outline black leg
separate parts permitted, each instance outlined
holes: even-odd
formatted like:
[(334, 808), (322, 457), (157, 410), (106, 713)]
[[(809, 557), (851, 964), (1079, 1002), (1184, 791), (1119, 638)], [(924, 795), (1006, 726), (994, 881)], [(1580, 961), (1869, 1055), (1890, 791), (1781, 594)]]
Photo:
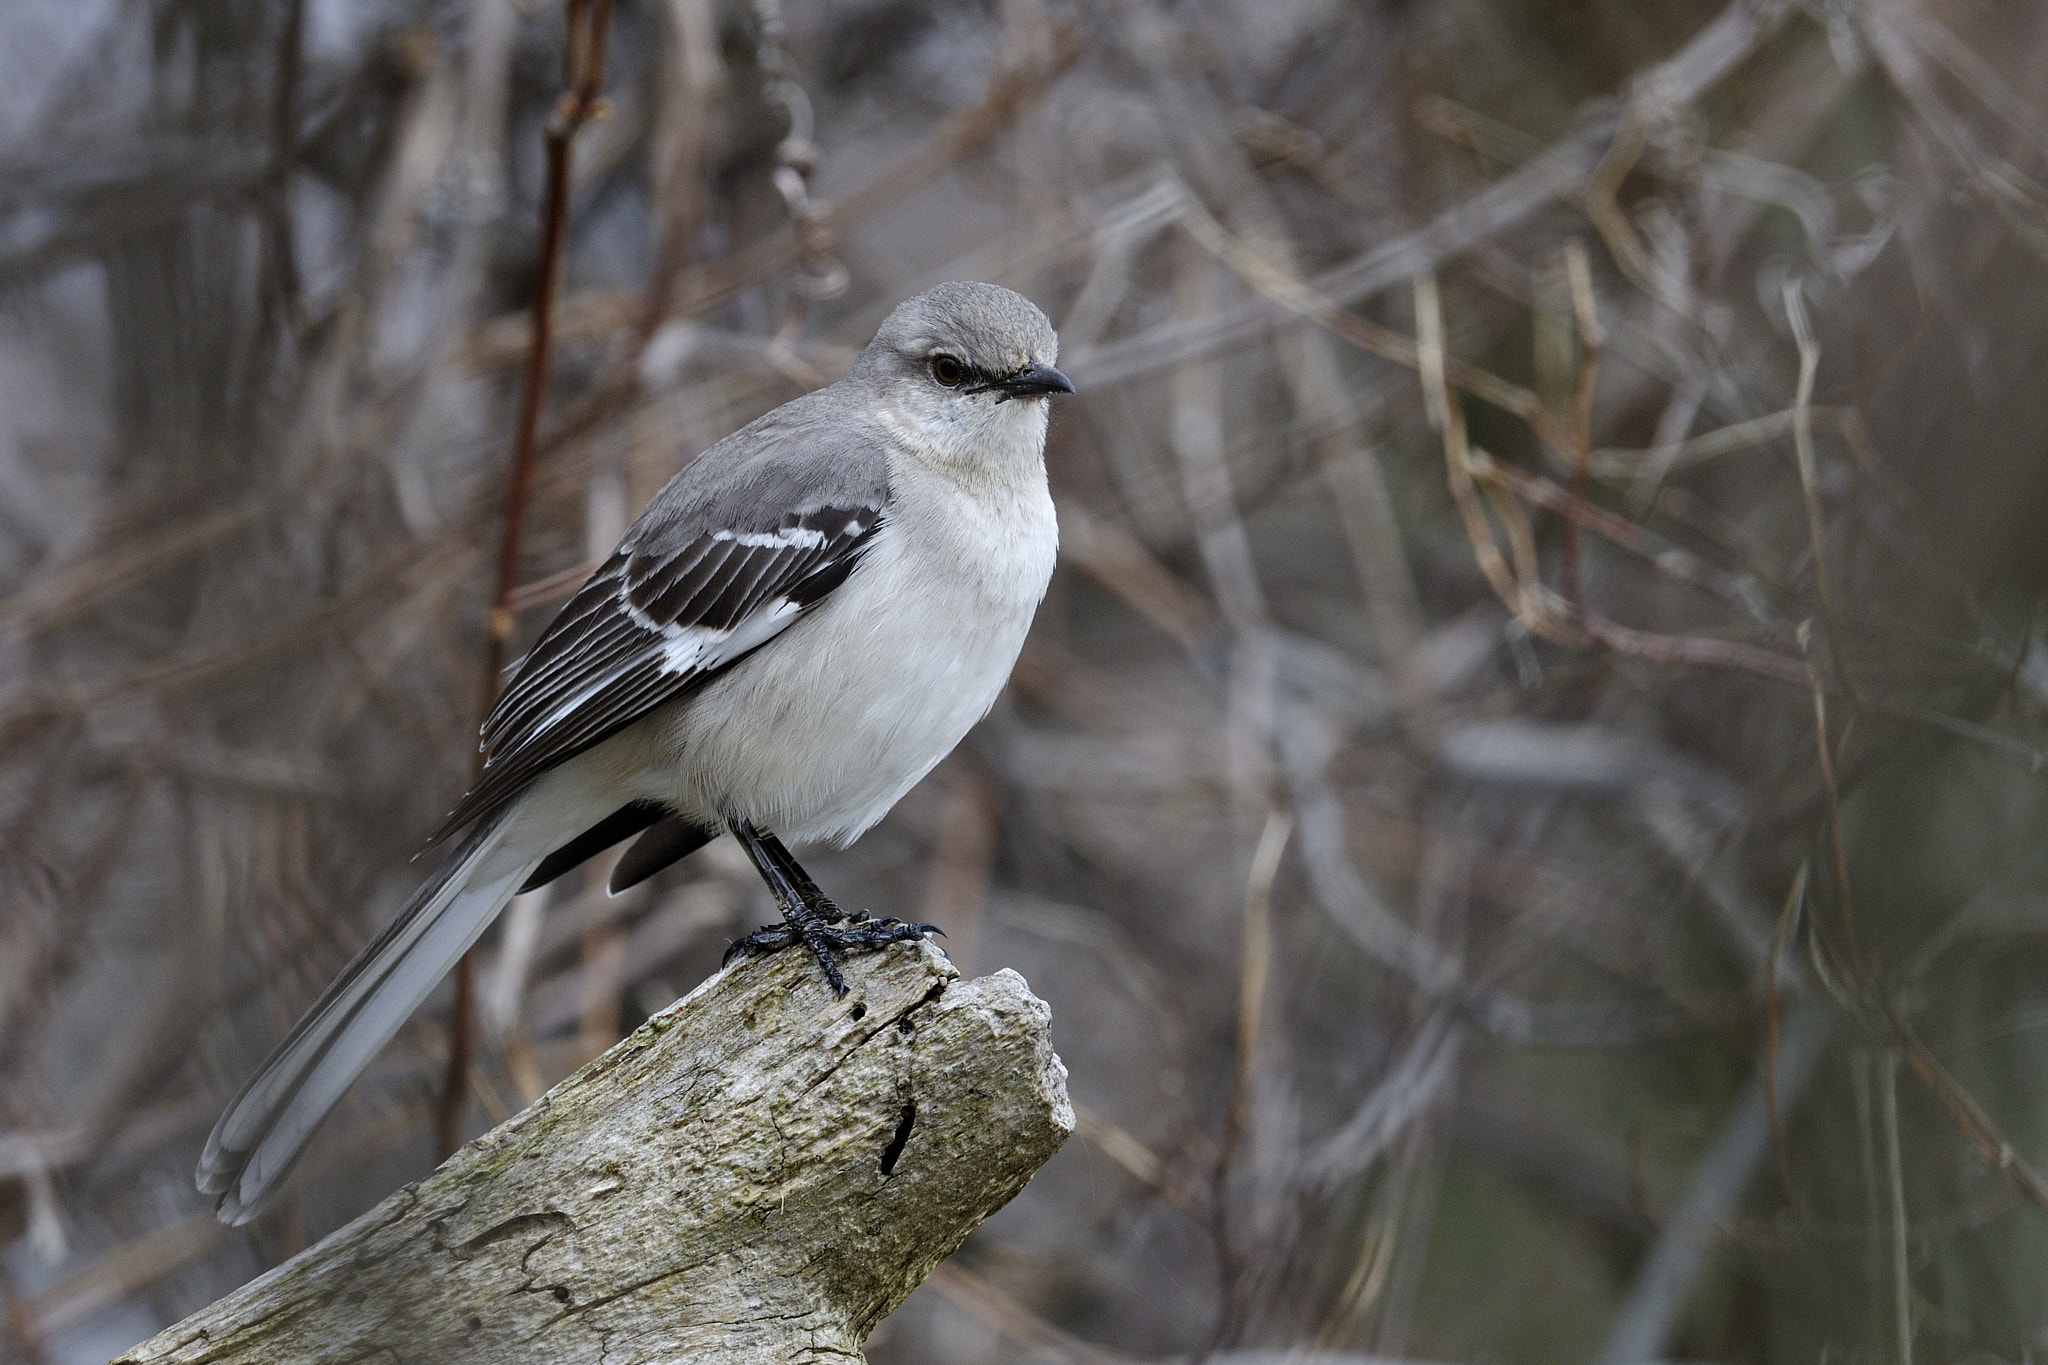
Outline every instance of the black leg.
[(779, 860), (770, 853), (761, 834), (748, 822), (735, 820), (728, 823), (772, 893), (784, 917), (784, 924), (767, 928), (735, 943), (725, 956), (729, 959), (740, 951), (773, 951), (800, 941), (812, 952), (837, 995), (846, 993), (843, 978), (821, 933), (825, 928), (786, 873)]
[(846, 912), (820, 890), (816, 883), (775, 835), (765, 831), (757, 831), (766, 852), (774, 859), (804, 902), (820, 919), (829, 924), (851, 920), (858, 922), (869, 918), (867, 911)]
[[(849, 916), (828, 899), (775, 836), (759, 830), (746, 821), (735, 819), (728, 824), (776, 899), (785, 917), (784, 924), (769, 926), (733, 943), (726, 954), (726, 962), (738, 955), (773, 952), (801, 942), (809, 949), (837, 994), (844, 995), (846, 986), (833, 953), (916, 939), (929, 932), (939, 932), (935, 926), (905, 923), (894, 918), (874, 920), (864, 914)], [(849, 928), (829, 927), (850, 920)]]
[[(897, 941), (914, 936), (904, 931), (905, 922), (893, 917), (874, 919), (867, 910), (849, 912), (842, 909), (819, 889), (815, 882), (774, 834), (756, 829), (764, 850), (779, 863), (785, 877), (817, 917), (829, 925), (847, 922), (867, 928), (857, 931), (844, 931), (845, 946), (863, 946)], [(944, 931), (933, 925), (907, 926), (924, 933), (935, 933), (944, 936)], [(878, 932), (883, 936), (870, 938), (862, 936)]]

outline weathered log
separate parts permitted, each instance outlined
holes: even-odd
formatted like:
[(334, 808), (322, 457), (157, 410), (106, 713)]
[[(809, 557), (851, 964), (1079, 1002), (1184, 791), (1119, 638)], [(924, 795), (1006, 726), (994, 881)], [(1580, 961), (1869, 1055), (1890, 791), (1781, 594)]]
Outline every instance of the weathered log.
[(313, 1248), (137, 1347), (120, 1362), (614, 1362), (860, 1362), (864, 1337), (982, 1220), (1013, 1197), (1073, 1129), (1063, 1067), (1048, 1043), (1049, 1010), (1013, 971), (963, 982), (943, 955), (924, 943), (851, 958), (846, 997), (837, 1000), (799, 950), (730, 967), (663, 1012), (530, 1107)]

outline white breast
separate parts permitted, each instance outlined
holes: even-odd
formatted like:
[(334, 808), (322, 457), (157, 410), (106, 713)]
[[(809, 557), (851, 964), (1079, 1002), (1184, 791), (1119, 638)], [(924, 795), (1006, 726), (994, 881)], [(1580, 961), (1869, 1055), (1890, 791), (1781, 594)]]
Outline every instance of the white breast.
[(892, 508), (855, 573), (811, 613), (650, 727), (637, 787), (707, 823), (738, 815), (793, 840), (847, 843), (878, 820), (986, 714), (1007, 679), (1052, 572), (1058, 536), (1041, 463), (1027, 477), (971, 487), (921, 462), (908, 462), (894, 473)]

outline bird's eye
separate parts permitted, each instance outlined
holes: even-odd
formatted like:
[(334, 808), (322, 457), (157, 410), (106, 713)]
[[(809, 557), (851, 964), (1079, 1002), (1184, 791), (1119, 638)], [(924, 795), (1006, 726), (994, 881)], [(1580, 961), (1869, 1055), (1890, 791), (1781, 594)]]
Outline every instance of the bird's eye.
[(933, 357), (931, 364), (931, 373), (936, 382), (948, 388), (958, 387), (966, 378), (968, 371), (962, 361), (951, 355), (941, 354)]

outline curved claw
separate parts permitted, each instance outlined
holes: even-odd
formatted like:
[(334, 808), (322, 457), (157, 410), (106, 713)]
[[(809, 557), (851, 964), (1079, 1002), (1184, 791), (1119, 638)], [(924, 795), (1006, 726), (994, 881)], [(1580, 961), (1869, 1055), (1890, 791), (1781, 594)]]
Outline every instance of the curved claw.
[(945, 931), (937, 925), (925, 923), (911, 923), (895, 917), (887, 917), (865, 921), (872, 927), (888, 929), (897, 929), (914, 930), (920, 934), (935, 934), (941, 937), (947, 937)]
[(728, 964), (740, 957), (775, 952), (801, 943), (810, 947), (834, 992), (843, 995), (847, 989), (832, 954), (884, 947), (892, 943), (914, 941), (926, 935), (946, 936), (937, 925), (907, 922), (894, 917), (876, 919), (865, 911), (846, 917), (852, 922), (846, 927), (835, 927), (814, 921), (801, 927), (788, 922), (763, 928), (729, 944), (720, 965)]
[(735, 958), (761, 952), (773, 952), (789, 946), (799, 941), (799, 935), (787, 924), (765, 926), (752, 934), (730, 942), (721, 960), (721, 966), (729, 965)]

